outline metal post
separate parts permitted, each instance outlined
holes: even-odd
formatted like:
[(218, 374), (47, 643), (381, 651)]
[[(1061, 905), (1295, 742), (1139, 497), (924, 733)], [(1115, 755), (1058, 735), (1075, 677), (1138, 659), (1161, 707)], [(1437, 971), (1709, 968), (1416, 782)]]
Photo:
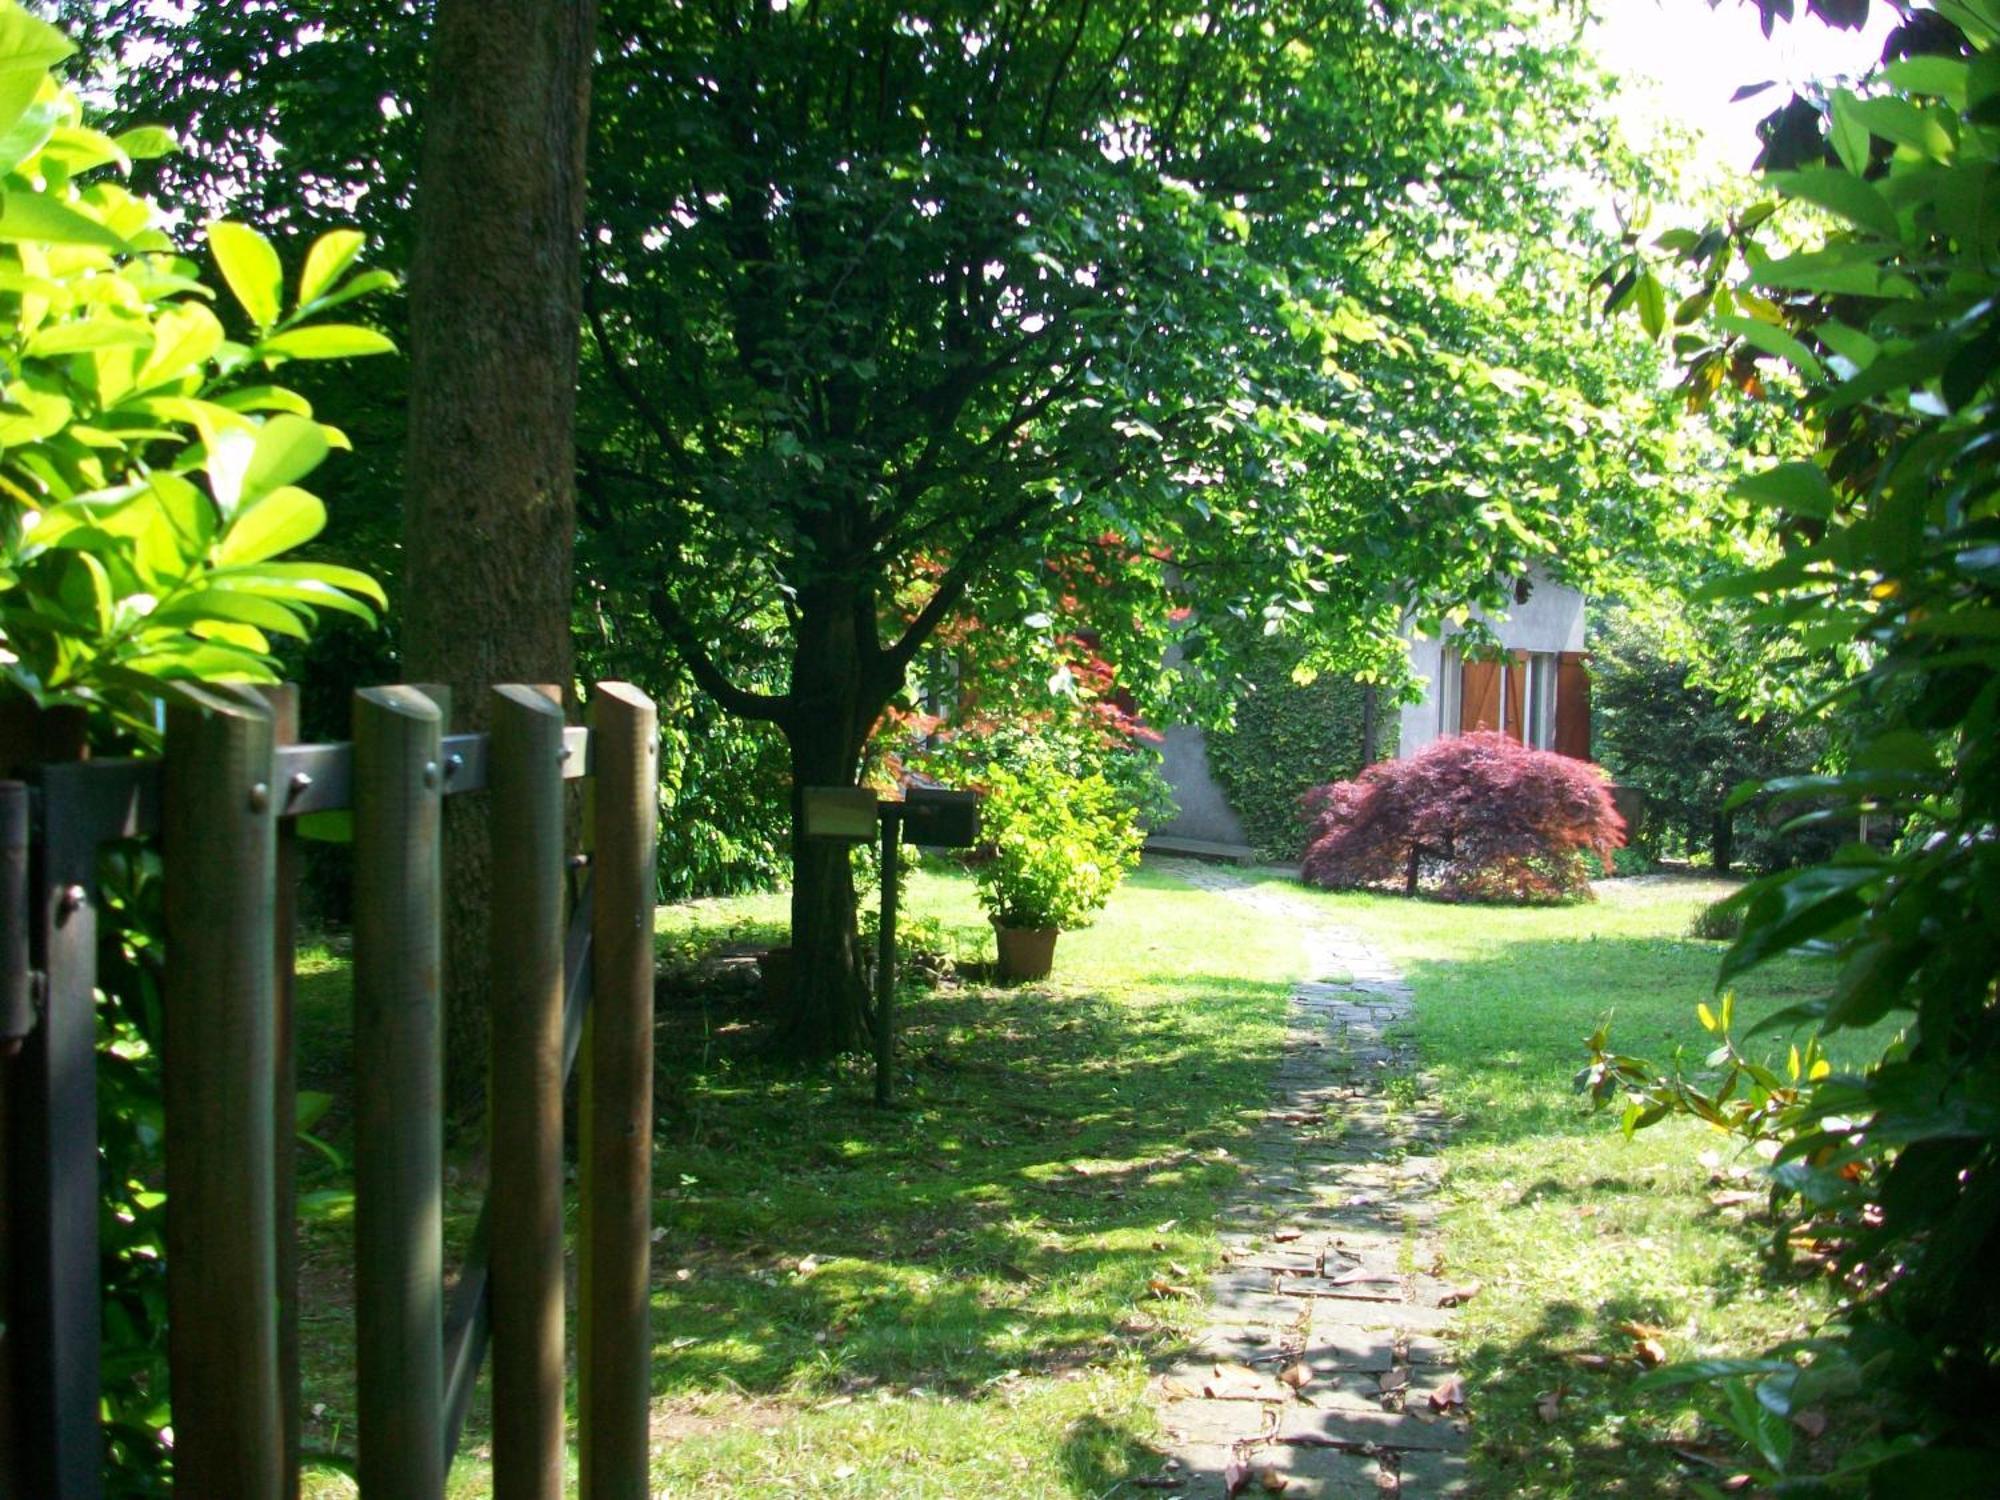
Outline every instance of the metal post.
[[(278, 1292), (277, 1330), (280, 1414), (282, 1427), (284, 1500), (297, 1500), (302, 1430), (298, 1287), (297, 1178), (297, 1062), (295, 1004), (295, 955), (300, 857), (295, 823), (281, 817), (276, 829), (276, 883), (273, 929), (274, 1001), (273, 1143), (275, 1262)], [(299, 696), (296, 685), (282, 684), (261, 690), (273, 716), (273, 744), (281, 748), (298, 742)], [(292, 789), (281, 785), (274, 789), (280, 815)]]
[(493, 1462), (495, 1500), (561, 1500), (563, 1475), (564, 1294), (562, 1252), (562, 1061), (564, 848), (563, 723), (556, 690), (507, 684), (493, 689), (490, 768), (491, 904), (489, 1159), (493, 1164), (491, 1258)]
[(888, 1107), (892, 1099), (893, 1015), (899, 848), (901, 825), (901, 807), (893, 803), (884, 803), (881, 813), (881, 910), (876, 984), (875, 1027), (875, 1101), (878, 1107)]
[(589, 711), (594, 774), (590, 783), (593, 881), (592, 989), (582, 1056), (578, 1393), (582, 1500), (648, 1500), (649, 1486), (650, 1302), (654, 935), (658, 792), (657, 714), (650, 699), (623, 683), (600, 683), (592, 694)]
[(355, 1294), (359, 1484), (371, 1500), (439, 1500), (447, 1468), (443, 1434), (441, 894), (442, 716), (434, 702), (410, 687), (385, 687), (356, 692), (353, 710), (355, 901), (354, 1004), (356, 1251)]
[(166, 929), (165, 1119), (170, 1370), (174, 1408), (176, 1491), (182, 1494), (280, 1500), (284, 1443), (278, 1393), (273, 1164), (273, 963), (275, 825), (272, 714), (250, 689), (181, 687), (168, 707), (163, 833)]

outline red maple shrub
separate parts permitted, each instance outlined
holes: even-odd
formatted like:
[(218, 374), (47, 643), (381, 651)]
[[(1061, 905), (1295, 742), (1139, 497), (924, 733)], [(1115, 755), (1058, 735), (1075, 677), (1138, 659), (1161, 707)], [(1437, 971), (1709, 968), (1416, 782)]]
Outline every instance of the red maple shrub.
[(1523, 746), (1499, 733), (1479, 732), (1440, 740), (1409, 759), (1376, 763), (1354, 780), (1315, 787), (1301, 799), (1309, 834), (1301, 875), (1310, 884), (1330, 889), (1389, 887), (1451, 901), (1551, 903), (1588, 897), (1593, 854), (1606, 861), (1624, 840), (1624, 822), (1613, 806), (1605, 773), (1594, 764)]

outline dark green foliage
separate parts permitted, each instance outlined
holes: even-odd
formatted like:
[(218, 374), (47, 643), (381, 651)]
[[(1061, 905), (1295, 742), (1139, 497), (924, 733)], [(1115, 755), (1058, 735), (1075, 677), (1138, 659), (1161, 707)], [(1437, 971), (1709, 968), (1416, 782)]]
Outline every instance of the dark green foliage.
[[(1264, 649), (1243, 676), (1232, 724), (1205, 736), (1210, 768), (1243, 826), (1248, 840), (1262, 858), (1290, 862), (1302, 854), (1307, 830), (1299, 799), (1314, 786), (1353, 778), (1368, 761), (1363, 743), (1368, 687), (1338, 673), (1324, 673), (1303, 684), (1293, 678), (1298, 652), (1274, 646)], [(1395, 754), (1394, 707), (1389, 708), (1386, 729), (1377, 721), (1377, 754)]]
[(1728, 899), (1704, 907), (1695, 914), (1688, 927), (1688, 936), (1711, 941), (1733, 941), (1740, 935), (1742, 928), (1742, 911), (1740, 905)]
[(1844, 831), (1829, 825), (1780, 832), (1785, 820), (1731, 807), (1730, 795), (1739, 785), (1820, 762), (1830, 739), (1825, 725), (1770, 707), (1759, 718), (1700, 680), (1699, 668), (1666, 635), (1634, 612), (1614, 607), (1595, 615), (1591, 644), (1593, 739), (1600, 760), (1618, 781), (1644, 791), (1647, 811), (1633, 841), (1652, 857), (1706, 853), (1718, 871), (1738, 866), (1759, 872), (1811, 862), (1830, 853)]
[[(1827, 247), (1802, 257), (1760, 242), (1768, 213), (1748, 214), (1674, 252), (1679, 268), (1723, 289), (1774, 296), (1781, 323), (1721, 322), (1690, 342), (1690, 392), (1701, 396), (1700, 371), (1766, 356), (1780, 362), (1819, 443), (1817, 458), (1751, 474), (1738, 487), (1778, 518), (1783, 554), (1726, 586), (1727, 596), (1755, 600), (1763, 627), (1822, 653), (1844, 647), (1859, 670), (1843, 693), (1870, 726), (1838, 773), (1775, 778), (1765, 793), (1828, 822), (1871, 814), (1908, 822), (1895, 851), (1848, 844), (1824, 864), (1759, 880), (1736, 897), (1744, 928), (1722, 963), (1723, 983), (1788, 951), (1831, 951), (1841, 965), (1833, 990), (1764, 1023), (1826, 1034), (1896, 1023), (1903, 1032), (1866, 1071), (1817, 1070), (1809, 1044), (1783, 1078), (1748, 1067), (1730, 1036), (1730, 1007), (1702, 1019), (1723, 1041), (1701, 1074), (1612, 1054), (1602, 1032), (1581, 1081), (1604, 1103), (1624, 1094), (1629, 1128), (1689, 1112), (1773, 1146), (1774, 1254), (1804, 1237), (1832, 1245), (1854, 1305), (1804, 1364), (1757, 1378), (1757, 1402), (1780, 1416), (1841, 1393), (1867, 1392), (1891, 1440), (1857, 1446), (1842, 1478), (1879, 1496), (1964, 1492), (1969, 1475), (1991, 1475), (2000, 1380), (2000, 1068), (2000, 942), (2000, 557), (2000, 398), (1993, 352), (2000, 330), (2000, 222), (1989, 211), (2000, 106), (2000, 4), (1957, 0), (1927, 28), (1907, 28), (1891, 54), (1915, 51), (1859, 90), (1831, 89), (1801, 171), (1771, 174), (1795, 225), (1816, 204)], [(1796, 1474), (1769, 1448), (1752, 1478), (1774, 1489)]]

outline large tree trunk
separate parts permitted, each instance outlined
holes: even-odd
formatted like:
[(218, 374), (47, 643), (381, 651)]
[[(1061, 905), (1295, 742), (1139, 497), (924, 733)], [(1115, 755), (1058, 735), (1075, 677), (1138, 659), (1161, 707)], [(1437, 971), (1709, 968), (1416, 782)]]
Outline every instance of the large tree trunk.
[(806, 787), (855, 785), (869, 732), (891, 695), (876, 677), (873, 594), (845, 580), (834, 580), (802, 590), (788, 715), (785, 724), (793, 771), (792, 991), (780, 1027), (780, 1045), (801, 1057), (820, 1058), (867, 1044), (868, 998), (860, 964), (857, 904), (849, 844), (805, 837), (801, 796)]
[[(411, 365), (402, 642), (405, 677), (449, 686), (457, 729), (485, 728), (488, 690), (497, 682), (551, 683), (570, 693), (575, 401), (580, 307), (585, 148), (595, 0), (438, 0), (410, 276)], [(485, 822), (481, 796), (446, 803), (446, 990), (448, 1087), (456, 1108), (477, 1095), (483, 1060), (486, 917)]]

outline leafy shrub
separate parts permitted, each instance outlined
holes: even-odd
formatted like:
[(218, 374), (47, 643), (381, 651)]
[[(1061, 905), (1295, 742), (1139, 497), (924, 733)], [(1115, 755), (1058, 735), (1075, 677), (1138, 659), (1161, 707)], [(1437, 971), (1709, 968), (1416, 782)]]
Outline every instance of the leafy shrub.
[(979, 901), (1002, 926), (1031, 929), (1087, 927), (1137, 861), (1144, 837), (1130, 803), (1102, 774), (1073, 778), (1052, 761), (1031, 761), (1017, 770), (995, 765), (986, 772), (981, 818), (992, 852), (976, 868)]
[(1356, 775), (1366, 762), (1363, 740), (1367, 687), (1349, 678), (1325, 673), (1304, 684), (1293, 679), (1297, 649), (1276, 645), (1267, 648), (1244, 678), (1246, 688), (1236, 699), (1232, 726), (1205, 736), (1209, 765), (1252, 846), (1265, 858), (1296, 860), (1305, 846), (1307, 829), (1301, 817), (1301, 797), (1315, 785)]
[[(1743, 706), (1701, 680), (1699, 666), (1661, 630), (1630, 610), (1604, 610), (1592, 631), (1592, 698), (1598, 755), (1609, 772), (1646, 793), (1646, 814), (1629, 838), (1652, 855), (1687, 855), (1705, 849), (1718, 872), (1738, 866), (1760, 873), (1822, 859), (1839, 840), (1823, 826), (1782, 829), (1770, 819), (1748, 817), (1729, 801), (1736, 786), (1822, 761), (1830, 748), (1826, 727), (1774, 707), (1751, 719)], [(1732, 638), (1717, 650), (1748, 653), (1749, 643)]]
[[(350, 569), (286, 556), (321, 532), (327, 510), (301, 483), (345, 436), (315, 420), (305, 398), (271, 380), (287, 362), (387, 352), (389, 341), (368, 327), (318, 321), (327, 311), (394, 282), (384, 271), (351, 273), (363, 236), (338, 230), (310, 246), (289, 289), (276, 248), (242, 224), (210, 224), (206, 246), (236, 304), (218, 316), (198, 265), (175, 248), (160, 208), (105, 173), (173, 148), (165, 133), (143, 127), (111, 138), (87, 125), (78, 99), (46, 73), (72, 51), (60, 33), (0, 0), (0, 190), (12, 230), (0, 247), (0, 696), (85, 714), (94, 750), (157, 749), (156, 703), (173, 681), (277, 681), (276, 643), (306, 638), (328, 610), (372, 622), (384, 596), (374, 579)], [(169, 1462), (158, 1061), (161, 1036), (158, 856), (134, 846), (108, 853), (101, 872), (99, 1094), (105, 1325), (102, 1396), (109, 1494), (166, 1494)]]
[(1728, 899), (1703, 906), (1695, 915), (1689, 924), (1688, 935), (1694, 938), (1711, 941), (1733, 941), (1740, 935), (1742, 928), (1742, 913), (1740, 905)]
[[(1822, 1247), (1850, 1300), (1819, 1337), (1780, 1343), (1763, 1362), (1698, 1361), (1670, 1377), (1697, 1381), (1732, 1372), (1755, 1382), (1754, 1403), (1781, 1419), (1840, 1392), (1866, 1392), (1879, 1435), (1854, 1444), (1838, 1476), (1795, 1476), (1781, 1451), (1745, 1468), (1759, 1488), (1781, 1493), (1974, 1494), (1992, 1490), (2000, 1375), (2000, 1057), (2000, 943), (2000, 572), (1999, 225), (1962, 209), (1983, 202), (2000, 162), (2000, 4), (1968, 0), (1913, 11), (1882, 78), (1791, 100), (1783, 150), (1774, 131), (1770, 178), (1791, 223), (1831, 206), (1821, 247), (1796, 257), (1764, 240), (1776, 203), (1673, 246), (1680, 276), (1703, 287), (1716, 324), (1677, 342), (1689, 355), (1686, 389), (1699, 402), (1733, 369), (1812, 420), (1818, 453), (1744, 475), (1737, 492), (1774, 518), (1782, 553), (1710, 592), (1753, 602), (1763, 627), (1802, 656), (1843, 650), (1856, 670), (1838, 697), (1869, 725), (1837, 772), (1776, 778), (1764, 790), (1817, 822), (1848, 826), (1862, 814), (1901, 822), (1905, 835), (1892, 851), (1850, 843), (1821, 865), (1762, 878), (1731, 898), (1744, 926), (1719, 967), (1722, 984), (1784, 952), (1828, 952), (1839, 967), (1825, 993), (1762, 1019), (1750, 1033), (1806, 1031), (1800, 1063), (1780, 1079), (1751, 1071), (1732, 1035), (1730, 1010), (1699, 1016), (1719, 1042), (1701, 1074), (1612, 1053), (1601, 1029), (1579, 1084), (1605, 1107), (1622, 1100), (1627, 1130), (1692, 1114), (1768, 1149), (1775, 1255), (1801, 1244)], [(1811, 1062), (1824, 1036), (1880, 1028), (1872, 1065), (1850, 1071)], [(1791, 288), (1779, 303), (1752, 302), (1775, 285)], [(1789, 280), (1804, 265), (1844, 274)], [(1735, 312), (1775, 307), (1768, 325)]]
[(1498, 733), (1476, 733), (1439, 740), (1411, 759), (1377, 763), (1354, 780), (1316, 788), (1303, 799), (1312, 835), (1302, 868), (1306, 882), (1331, 889), (1399, 886), (1412, 896), (1422, 890), (1451, 901), (1549, 903), (1587, 896), (1593, 855), (1609, 860), (1624, 833), (1601, 769), (1571, 758), (1526, 748)]

